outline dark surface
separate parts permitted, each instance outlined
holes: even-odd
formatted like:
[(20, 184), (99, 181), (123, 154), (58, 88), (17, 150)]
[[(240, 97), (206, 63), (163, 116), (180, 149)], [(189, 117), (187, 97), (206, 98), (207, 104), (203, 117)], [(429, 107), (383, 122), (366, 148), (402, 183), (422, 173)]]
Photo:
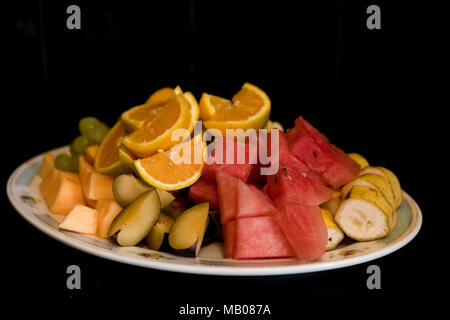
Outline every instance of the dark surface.
[[(40, 2), (18, 1), (8, 12), (6, 75), (8, 104), (3, 106), (5, 138), (2, 177), (5, 184), (9, 175), (18, 165), (37, 154), (68, 143), (76, 136), (78, 119), (91, 114), (112, 125), (123, 110), (143, 102), (156, 88), (180, 85), (184, 90), (191, 90), (198, 99), (203, 91), (230, 98), (246, 80), (257, 85), (267, 92), (272, 102), (272, 118), (290, 128), (298, 115), (302, 115), (345, 151), (362, 153), (373, 164), (388, 167), (398, 175), (403, 187), (418, 203), (424, 214), (424, 225), (416, 239), (399, 251), (369, 263), (338, 270), (293, 276), (244, 278), (200, 276), (165, 272), (125, 265), (101, 259), (68, 247), (43, 234), (23, 220), (3, 196), (3, 238), (8, 240), (0, 256), (3, 279), (2, 287), (10, 300), (38, 301), (48, 306), (57, 301), (59, 305), (80, 307), (97, 302), (106, 308), (119, 307), (119, 301), (130, 301), (136, 309), (159, 311), (168, 319), (176, 318), (179, 307), (188, 303), (199, 305), (243, 304), (247, 303), (270, 304), (273, 320), (288, 314), (299, 314), (308, 309), (329, 313), (344, 312), (358, 306), (370, 308), (370, 314), (383, 313), (390, 304), (401, 304), (392, 311), (414, 308), (422, 309), (438, 303), (435, 287), (443, 286), (442, 253), (435, 237), (438, 224), (434, 172), (443, 161), (431, 162), (436, 157), (434, 120), (439, 113), (424, 89), (431, 79), (422, 77), (425, 67), (423, 33), (408, 19), (427, 8), (404, 2), (375, 1), (382, 9), (382, 30), (371, 31), (365, 27), (367, 1), (337, 1), (302, 3), (300, 7), (291, 7), (291, 2), (235, 2), (180, 1), (115, 3), (78, 1)], [(74, 3), (79, 3), (82, 11), (82, 29), (77, 31), (66, 29), (66, 7)], [(66, 267), (72, 264), (79, 265), (82, 271), (82, 290), (66, 289)], [(382, 290), (368, 290), (366, 269), (369, 264), (377, 264), (382, 270)]]

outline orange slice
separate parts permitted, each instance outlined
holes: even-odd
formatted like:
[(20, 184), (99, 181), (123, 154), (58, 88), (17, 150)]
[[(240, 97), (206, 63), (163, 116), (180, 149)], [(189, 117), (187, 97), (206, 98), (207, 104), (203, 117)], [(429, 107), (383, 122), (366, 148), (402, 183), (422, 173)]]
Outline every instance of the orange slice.
[(203, 124), (208, 130), (213, 128), (221, 130), (224, 135), (227, 129), (236, 129), (240, 128), (244, 130), (252, 128), (256, 130), (264, 127), (269, 119), (271, 107), (271, 103), (266, 93), (257, 87), (249, 83), (245, 83), (242, 87), (239, 92), (234, 95), (231, 101), (223, 98), (204, 93), (201, 98), (199, 107), (200, 111), (200, 118), (204, 121)]
[(118, 121), (106, 136), (100, 145), (96, 153), (94, 165), (95, 170), (100, 173), (115, 176), (120, 174), (120, 162), (118, 150), (121, 140), (126, 134), (125, 130), (125, 126), (122, 121)]
[(149, 105), (150, 104), (155, 104), (167, 101), (168, 100), (174, 95), (174, 90), (173, 88), (165, 87), (154, 92), (147, 100), (145, 104)]
[[(178, 190), (189, 186), (196, 182), (201, 176), (203, 165), (204, 153), (206, 149), (206, 144), (201, 141), (201, 134), (196, 137), (182, 142), (165, 152), (161, 152), (148, 158), (140, 159), (134, 161), (134, 165), (138, 174), (143, 181), (157, 188), (165, 190)], [(182, 162), (174, 159), (177, 155), (179, 160), (185, 154), (187, 161)], [(185, 148), (190, 148), (190, 154), (184, 152)]]
[(183, 95), (178, 95), (171, 98), (166, 102), (149, 106), (148, 112), (145, 116), (146, 118), (139, 121), (144, 121), (141, 127), (122, 139), (122, 144), (127, 148), (135, 155), (139, 157), (147, 157), (156, 153), (159, 149), (166, 150), (181, 140), (172, 140), (172, 133), (177, 129), (183, 128), (187, 129), (191, 122), (191, 114), (189, 104), (186, 100)]

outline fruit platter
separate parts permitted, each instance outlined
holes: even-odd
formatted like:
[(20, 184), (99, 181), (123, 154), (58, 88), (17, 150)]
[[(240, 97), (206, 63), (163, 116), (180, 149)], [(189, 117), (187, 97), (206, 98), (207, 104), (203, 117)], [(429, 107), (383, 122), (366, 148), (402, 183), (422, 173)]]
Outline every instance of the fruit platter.
[(422, 215), (415, 201), (403, 190), (395, 173), (387, 168), (378, 166), (358, 153), (347, 153), (334, 144), (300, 114), (293, 127), (285, 130), (282, 125), (270, 118), (271, 102), (266, 93), (254, 85), (246, 83), (230, 100), (204, 92), (198, 101), (191, 92), (185, 92), (179, 87), (158, 89), (142, 104), (123, 111), (117, 123), (110, 127), (94, 117), (87, 116), (79, 121), (79, 129), (70, 145), (46, 152), (31, 159), (17, 168), (10, 177), (7, 187), (9, 199), (18, 212), (29, 222), (44, 233), (68, 245), (91, 254), (120, 262), (169, 271), (224, 275), (269, 275), (303, 273), (339, 268), (366, 262), (389, 254), (410, 242), (421, 229)]

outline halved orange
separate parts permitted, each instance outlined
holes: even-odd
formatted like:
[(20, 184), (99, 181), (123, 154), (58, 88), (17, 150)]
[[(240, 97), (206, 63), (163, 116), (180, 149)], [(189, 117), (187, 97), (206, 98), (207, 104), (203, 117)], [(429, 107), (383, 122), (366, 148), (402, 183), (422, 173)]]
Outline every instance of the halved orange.
[(126, 135), (125, 126), (122, 121), (118, 121), (106, 136), (100, 145), (96, 153), (94, 164), (95, 170), (100, 173), (115, 176), (120, 174), (120, 161), (119, 156), (118, 149), (121, 143), (121, 139)]
[(270, 100), (265, 92), (259, 88), (249, 83), (245, 83), (242, 87), (239, 92), (234, 95), (231, 101), (223, 98), (204, 93), (201, 98), (200, 103), (200, 118), (204, 121), (203, 124), (208, 130), (213, 128), (221, 130), (224, 135), (227, 129), (236, 129), (240, 128), (244, 130), (251, 128), (257, 130), (264, 127), (270, 117), (271, 104)]
[[(178, 190), (189, 186), (196, 182), (201, 176), (204, 160), (204, 153), (206, 149), (206, 144), (201, 139), (201, 135), (198, 135), (197, 137), (183, 141), (166, 152), (162, 152), (147, 158), (135, 160), (134, 165), (140, 178), (150, 185), (163, 190)], [(188, 160), (184, 162), (176, 161), (175, 156), (182, 158), (184, 154)], [(184, 153), (185, 147), (190, 149), (190, 154)]]
[(135, 155), (139, 157), (147, 157), (152, 155), (160, 150), (165, 150), (179, 142), (181, 140), (172, 140), (172, 133), (177, 129), (183, 128), (187, 129), (191, 122), (191, 114), (189, 104), (186, 100), (183, 95), (178, 95), (171, 98), (166, 102), (150, 106), (149, 112), (146, 117), (141, 127), (124, 137), (122, 140), (123, 145), (131, 151)]

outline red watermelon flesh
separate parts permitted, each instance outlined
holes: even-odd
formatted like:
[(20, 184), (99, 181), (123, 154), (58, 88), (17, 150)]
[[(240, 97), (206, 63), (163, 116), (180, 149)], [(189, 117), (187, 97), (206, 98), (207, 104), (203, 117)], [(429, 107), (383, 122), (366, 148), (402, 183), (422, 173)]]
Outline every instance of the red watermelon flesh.
[(232, 258), (233, 256), (234, 235), (235, 229), (235, 220), (230, 220), (232, 221), (228, 221), (222, 225), (222, 234), (224, 250), (224, 257), (227, 258)]
[[(202, 174), (202, 178), (206, 181), (214, 183), (216, 182), (216, 172), (223, 171), (245, 182), (251, 182), (255, 179), (258, 179), (258, 175), (257, 155), (256, 148), (250, 148), (248, 143), (247, 143), (233, 139), (219, 138), (217, 143), (211, 153), (210, 158), (211, 159), (215, 158), (214, 163), (205, 163)], [(238, 149), (244, 150), (245, 159), (242, 159), (244, 163), (238, 163)], [(235, 156), (231, 160), (232, 163), (227, 163), (227, 154), (231, 154), (232, 152)], [(219, 150), (222, 150), (222, 154), (220, 154)], [(220, 161), (222, 163), (216, 163)]]
[(269, 196), (255, 186), (246, 184), (242, 181), (238, 181), (237, 200), (237, 206), (236, 219), (259, 216), (274, 215), (278, 213), (278, 211)]
[(192, 200), (193, 202), (198, 203), (209, 201), (210, 207), (214, 209), (219, 209), (219, 203), (217, 189), (217, 185), (213, 183), (205, 181), (202, 178), (197, 181), (190, 187), (188, 195), (188, 199)]
[(270, 196), (276, 203), (282, 201), (289, 203), (299, 203), (310, 206), (319, 205), (330, 199), (333, 193), (333, 190), (325, 186), (324, 184), (317, 180), (312, 179), (305, 173), (300, 172), (292, 167), (282, 167), (276, 175), (267, 177)]
[(281, 215), (279, 221), (282, 230), (291, 245), (294, 249), (298, 258), (307, 261), (312, 261), (318, 259), (324, 254), (328, 238), (327, 228), (324, 222), (320, 208), (317, 206), (306, 206), (299, 204), (290, 203), (279, 207)]
[(228, 221), (245, 217), (249, 217), (271, 215), (277, 214), (277, 210), (272, 201), (267, 195), (256, 187), (252, 185), (247, 184), (223, 171), (219, 171), (216, 175), (216, 178), (218, 186), (219, 208), (220, 208), (221, 221), (222, 225)]
[(300, 116), (295, 122), (295, 127), (287, 132), (289, 147), (290, 152), (298, 159), (302, 161), (311, 169), (320, 175), (325, 183), (336, 189), (357, 177), (359, 173), (360, 169), (359, 165), (345, 154), (342, 150), (329, 143), (328, 139), (324, 136), (316, 129)]
[(240, 180), (227, 173), (223, 171), (218, 171), (216, 174), (217, 185), (217, 189), (219, 201), (219, 205), (220, 215), (222, 225), (227, 221), (234, 220), (237, 210), (237, 197), (238, 183)]
[(262, 216), (258, 217), (253, 217), (238, 219), (235, 224), (234, 239), (233, 258), (240, 259), (265, 258), (276, 258), (293, 257), (297, 254), (286, 238), (277, 220), (274, 216)]

